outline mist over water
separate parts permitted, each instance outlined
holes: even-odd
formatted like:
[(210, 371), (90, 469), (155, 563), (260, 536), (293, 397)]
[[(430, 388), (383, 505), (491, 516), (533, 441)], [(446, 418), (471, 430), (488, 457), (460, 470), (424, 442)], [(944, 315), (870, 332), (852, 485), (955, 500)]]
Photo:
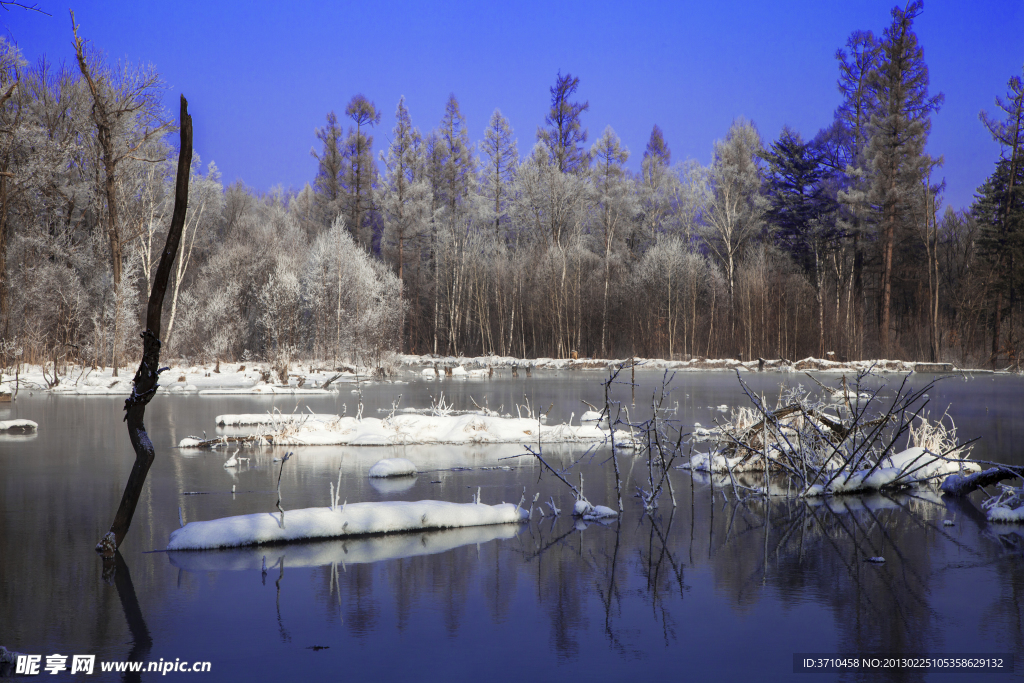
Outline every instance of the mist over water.
[[(717, 481), (673, 469), (676, 508), (666, 491), (656, 516), (644, 516), (632, 493), (647, 477), (645, 458), (620, 453), (626, 512), (610, 525), (574, 523), (569, 490), (516, 446), (298, 447), (283, 471), (281, 490), (285, 509), (329, 505), (329, 485), (341, 475), (343, 501), (435, 499), (469, 503), (479, 487), (483, 503), (551, 498), (564, 513), (525, 524), (220, 551), (160, 553), (182, 510), (185, 522), (274, 510), (281, 449), (240, 452), (251, 459), (235, 471), (223, 468), (224, 452), (185, 452), (172, 448), (184, 435), (214, 435), (216, 414), (303, 410), (354, 414), (358, 397), (346, 388), (334, 397), (159, 396), (148, 406), (146, 423), (158, 453), (117, 566), (106, 571), (92, 548), (109, 524), (134, 458), (121, 418), (123, 398), (28, 395), (0, 410), (0, 419), (27, 418), (40, 423), (37, 435), (0, 437), (0, 645), (27, 654), (97, 654), (97, 661), (125, 659), (211, 661), (213, 680), (425, 679), (430, 680), (621, 680), (643, 674), (718, 680), (790, 678), (793, 653), (992, 653), (1024, 651), (1024, 540), (1016, 527), (988, 525), (972, 505), (948, 501), (926, 489), (893, 496), (855, 496), (812, 502), (783, 498), (738, 500)], [(428, 382), (417, 377), (363, 386), (364, 417), (384, 417), (401, 394), (400, 407), (425, 407), (441, 393), (460, 410), (483, 404), (516, 415), (515, 404), (551, 409), (548, 424), (578, 419), (589, 403), (604, 403), (601, 372), (535, 373), (534, 378)], [(974, 457), (1024, 465), (1019, 401), (1024, 385), (1020, 377), (984, 375), (944, 380), (928, 393), (933, 418), (948, 408), (962, 439), (981, 436)], [(731, 372), (677, 374), (667, 404), (685, 430), (729, 416), (718, 409), (748, 404)], [(578, 467), (590, 502), (615, 506), (615, 483), (606, 448), (587, 453)], [(663, 374), (640, 370), (636, 387), (614, 385), (612, 393), (634, 420), (646, 418)], [(408, 457), (422, 472), (394, 487), (370, 483), (365, 470), (381, 457)], [(744, 374), (752, 391), (776, 397), (780, 383), (814, 385), (805, 375)], [(544, 447), (545, 457), (564, 466), (584, 453), (579, 447)], [(891, 393), (902, 377), (885, 376)], [(913, 375), (917, 387), (932, 377)]]

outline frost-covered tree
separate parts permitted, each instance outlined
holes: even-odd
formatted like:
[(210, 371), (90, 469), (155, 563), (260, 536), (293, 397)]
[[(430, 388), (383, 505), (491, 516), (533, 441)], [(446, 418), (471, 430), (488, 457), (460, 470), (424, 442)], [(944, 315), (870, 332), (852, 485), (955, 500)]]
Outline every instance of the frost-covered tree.
[(725, 139), (714, 144), (714, 158), (710, 172), (710, 178), (713, 196), (705, 214), (706, 224), (701, 232), (706, 243), (723, 265), (728, 289), (728, 326), (730, 337), (735, 336), (735, 280), (737, 260), (744, 246), (761, 232), (766, 201), (760, 192), (762, 176), (758, 161), (762, 146), (760, 136), (753, 124), (740, 117), (732, 125)]
[(637, 317), (636, 324), (651, 326), (652, 337), (664, 334), (669, 358), (674, 358), (677, 352), (695, 354), (696, 334), (699, 320), (707, 313), (709, 285), (714, 267), (704, 256), (690, 249), (688, 245), (676, 235), (663, 234), (638, 262), (632, 274), (631, 300), (646, 302), (643, 312)]
[(173, 335), (179, 294), (183, 282), (193, 262), (194, 255), (208, 247), (215, 236), (215, 229), (220, 220), (224, 203), (223, 188), (220, 182), (220, 174), (214, 162), (210, 162), (204, 177), (200, 170), (201, 162), (198, 153), (194, 153), (192, 158), (193, 168), (189, 177), (189, 200), (180, 240), (179, 252), (174, 267), (167, 331), (165, 337), (170, 349), (174, 339)]
[(663, 131), (656, 123), (653, 128), (644, 152), (643, 159), (645, 163), (649, 161), (653, 164), (659, 165), (663, 167), (668, 167), (671, 163), (671, 151), (664, 139)]
[(507, 224), (512, 194), (512, 189), (515, 172), (519, 162), (516, 142), (511, 125), (499, 109), (495, 109), (480, 144), (480, 151), (483, 156), (479, 187), (482, 200), (480, 208), (481, 218), (493, 226), (494, 234), (499, 237), (504, 237), (502, 225)]
[(382, 251), (396, 263), (399, 280), (404, 281), (404, 267), (409, 257), (406, 253), (406, 245), (411, 241), (417, 241), (425, 235), (429, 221), (429, 187), (423, 176), (424, 172), (423, 143), (420, 132), (413, 127), (403, 96), (396, 107), (396, 121), (387, 155), (381, 153), (380, 160), (385, 170), (383, 180), (375, 195), (384, 223), (384, 230), (381, 241)]
[(441, 205), (446, 210), (449, 220), (454, 220), (470, 207), (465, 204), (475, 181), (475, 165), (465, 121), (455, 95), (451, 93), (445, 107), (445, 112), (437, 132), (440, 143), (441, 162), (439, 187)]
[[(115, 310), (122, 311), (122, 268), (124, 245), (129, 238), (118, 215), (119, 168), (124, 161), (134, 157), (146, 143), (162, 135), (171, 126), (160, 103), (160, 93), (163, 87), (158, 75), (152, 67), (137, 67), (127, 64), (108, 69), (96, 54), (88, 51), (86, 41), (79, 37), (72, 13), (74, 41), (77, 62), (92, 99), (91, 120), (95, 128), (95, 137), (100, 157), (102, 196), (105, 200), (105, 223), (110, 252)], [(119, 339), (124, 333), (124, 323), (118, 315), (114, 324), (114, 338)], [(120, 363), (119, 343), (115, 342), (112, 363), (116, 377)]]
[(608, 126), (590, 150), (590, 155), (593, 160), (592, 175), (595, 193), (596, 207), (594, 223), (599, 240), (604, 266), (604, 281), (602, 302), (601, 340), (600, 351), (603, 357), (607, 357), (608, 321), (608, 305), (613, 253), (616, 243), (622, 241), (622, 235), (637, 216), (638, 206), (632, 184), (628, 180), (623, 166), (629, 157), (629, 150), (623, 146), (612, 128)]

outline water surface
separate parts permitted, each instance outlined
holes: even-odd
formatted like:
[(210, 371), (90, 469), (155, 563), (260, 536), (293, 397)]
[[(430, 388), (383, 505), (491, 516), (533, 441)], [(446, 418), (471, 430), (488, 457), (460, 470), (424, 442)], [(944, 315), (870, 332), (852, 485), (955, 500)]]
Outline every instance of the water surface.
[[(484, 503), (551, 497), (565, 512), (530, 524), (204, 553), (160, 553), (181, 512), (187, 521), (273, 510), (281, 450), (264, 449), (237, 470), (223, 469), (224, 453), (177, 451), (173, 446), (185, 435), (216, 434), (215, 414), (302, 409), (353, 414), (360, 397), (346, 389), (327, 397), (158, 396), (147, 409), (147, 424), (158, 453), (118, 565), (105, 566), (92, 549), (109, 525), (134, 458), (121, 417), (123, 398), (22, 395), (0, 417), (33, 419), (41, 425), (37, 436), (0, 436), (0, 645), (25, 653), (97, 654), (97, 660), (209, 660), (216, 680), (565, 680), (623, 680), (641, 675), (704, 680), (789, 680), (794, 653), (997, 653), (1024, 653), (1024, 558), (1018, 529), (986, 525), (973, 505), (957, 505), (925, 490), (898, 496), (849, 497), (820, 504), (781, 499), (740, 501), (706, 478), (673, 470), (674, 506), (667, 492), (652, 519), (629, 494), (647, 480), (646, 460), (620, 456), (627, 490), (623, 520), (606, 525), (573, 523), (568, 489), (529, 458), (517, 447), (298, 448), (281, 476), (285, 509), (328, 505), (330, 483), (342, 475), (342, 500), (355, 501), (436, 499), (469, 502), (479, 488)], [(483, 381), (425, 381), (417, 377), (362, 387), (364, 416), (383, 416), (393, 405), (423, 407), (441, 392), (460, 409), (478, 403), (515, 414), (515, 404), (551, 408), (550, 422), (565, 421), (604, 400), (601, 372), (565, 372)], [(948, 409), (963, 437), (983, 436), (974, 453), (979, 457), (1022, 465), (1021, 377), (986, 375), (944, 381), (928, 393), (933, 415)], [(688, 373), (677, 376), (668, 404), (681, 425), (708, 424), (725, 415), (717, 407), (746, 405), (734, 374)], [(615, 487), (606, 449), (587, 453), (572, 475), (592, 502), (614, 505)], [(647, 416), (663, 374), (640, 370), (636, 387), (613, 385), (612, 394), (636, 419)], [(413, 480), (372, 484), (364, 473), (377, 458), (410, 457), (423, 471)], [(780, 381), (813, 385), (804, 375), (744, 375), (753, 392), (778, 395)], [(584, 454), (579, 448), (544, 448), (545, 456), (563, 465)], [(811, 679), (858, 678), (855, 674), (806, 674)], [(904, 671), (892, 678), (915, 681), (928, 675)], [(914, 374), (915, 387), (932, 378)], [(889, 392), (901, 378), (888, 376)]]

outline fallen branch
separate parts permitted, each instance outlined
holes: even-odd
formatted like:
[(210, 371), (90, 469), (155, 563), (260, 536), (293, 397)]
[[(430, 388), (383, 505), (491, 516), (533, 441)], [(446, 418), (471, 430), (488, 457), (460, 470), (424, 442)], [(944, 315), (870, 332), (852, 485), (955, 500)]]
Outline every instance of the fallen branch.
[(943, 493), (956, 497), (963, 497), (978, 489), (995, 484), (1007, 479), (1018, 478), (1022, 476), (1020, 471), (1007, 467), (996, 467), (966, 476), (954, 474), (947, 477), (942, 483), (940, 487)]

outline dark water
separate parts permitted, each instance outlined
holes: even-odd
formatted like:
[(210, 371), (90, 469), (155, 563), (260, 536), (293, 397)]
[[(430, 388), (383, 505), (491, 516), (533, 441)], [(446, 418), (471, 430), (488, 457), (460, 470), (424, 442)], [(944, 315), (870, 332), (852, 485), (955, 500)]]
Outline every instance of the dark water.
[[(274, 509), (278, 451), (263, 450), (237, 472), (223, 469), (224, 454), (188, 454), (171, 448), (182, 436), (215, 432), (215, 414), (309, 407), (318, 412), (354, 412), (357, 398), (346, 389), (337, 397), (267, 398), (160, 396), (149, 406), (146, 422), (158, 453), (119, 564), (105, 567), (92, 548), (107, 529), (134, 458), (121, 419), (122, 398), (22, 396), (0, 418), (28, 417), (41, 425), (37, 436), (0, 438), (0, 645), (29, 654), (96, 654), (97, 660), (210, 661), (212, 673), (167, 676), (211, 680), (408, 680), (613, 681), (658, 675), (667, 680), (978, 679), (966, 674), (793, 674), (793, 653), (879, 654), (1016, 653), (1018, 678), (1024, 677), (1024, 541), (1015, 528), (987, 526), (973, 504), (959, 505), (930, 493), (846, 498), (826, 504), (778, 499), (737, 501), (703, 479), (674, 470), (675, 508), (666, 492), (653, 520), (628, 496), (622, 523), (574, 525), (567, 489), (528, 458), (497, 460), (522, 452), (519, 447), (300, 448), (284, 469), (282, 491), (286, 508), (328, 505), (329, 485), (342, 469), (343, 500), (436, 500), (469, 501), (479, 486), (485, 503), (553, 496), (564, 514), (529, 524), (233, 551), (161, 553), (182, 509), (186, 522)], [(372, 385), (364, 389), (364, 416), (380, 416), (402, 394), (401, 406), (424, 406), (441, 391), (461, 409), (475, 401), (513, 412), (515, 403), (554, 407), (550, 421), (563, 421), (604, 399), (600, 373), (563, 373), (513, 379)], [(1022, 378), (992, 375), (945, 381), (929, 392), (933, 415), (949, 408), (963, 438), (984, 437), (974, 455), (1023, 465)], [(681, 424), (711, 424), (720, 405), (746, 405), (733, 374), (680, 374), (669, 402)], [(614, 483), (605, 450), (586, 455), (581, 467), (589, 500), (614, 505)], [(406, 456), (428, 471), (403, 484), (371, 485), (364, 472), (377, 458)], [(628, 386), (612, 388), (634, 416), (644, 417), (662, 374), (639, 372), (634, 408)], [(774, 396), (782, 380), (812, 384), (800, 375), (746, 375), (752, 390)], [(621, 458), (629, 492), (647, 476), (644, 459)], [(92, 675), (42, 674), (48, 680), (117, 680), (121, 674)], [(545, 448), (545, 455), (565, 465), (581, 451)], [(988, 674), (981, 681), (1015, 677)]]

